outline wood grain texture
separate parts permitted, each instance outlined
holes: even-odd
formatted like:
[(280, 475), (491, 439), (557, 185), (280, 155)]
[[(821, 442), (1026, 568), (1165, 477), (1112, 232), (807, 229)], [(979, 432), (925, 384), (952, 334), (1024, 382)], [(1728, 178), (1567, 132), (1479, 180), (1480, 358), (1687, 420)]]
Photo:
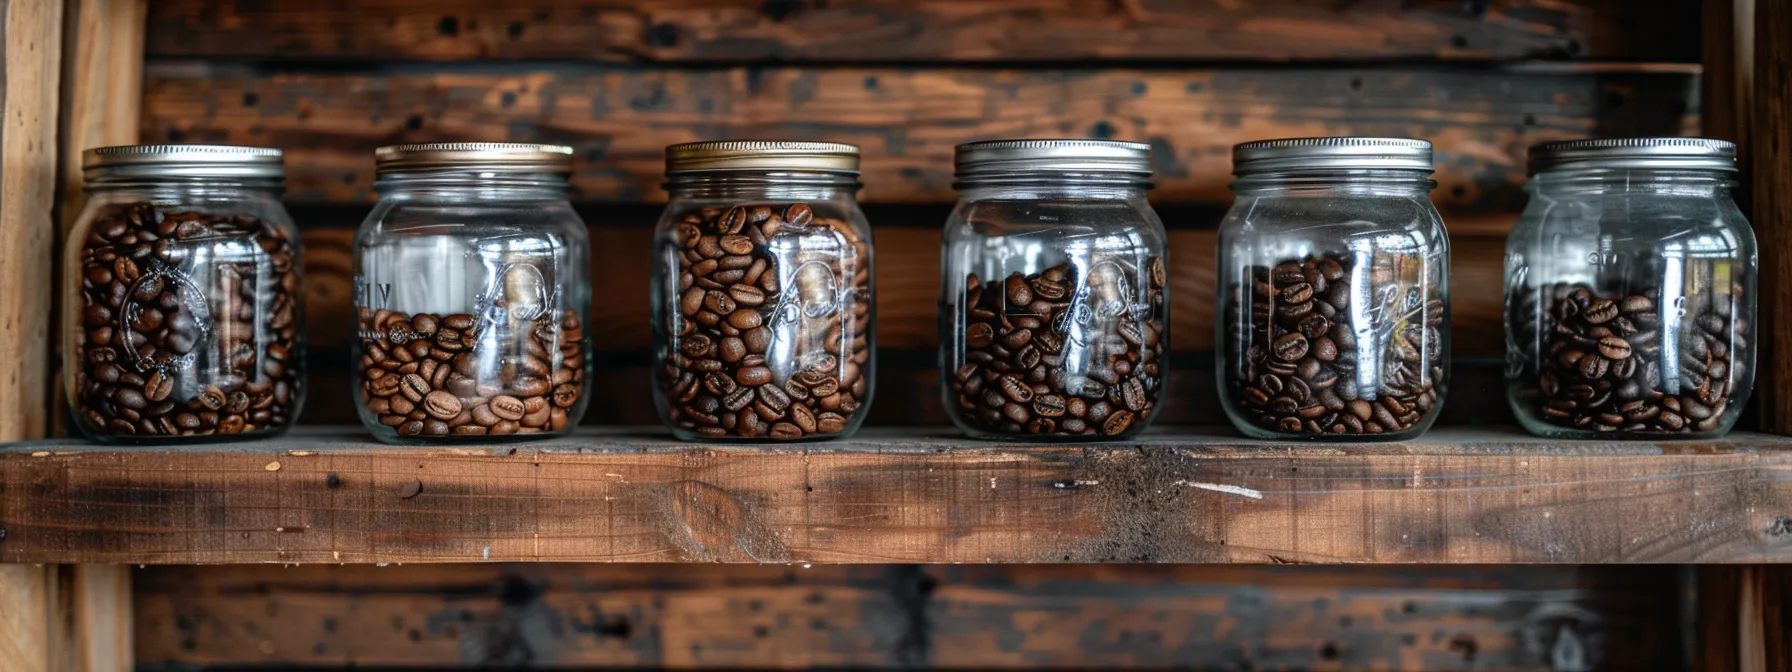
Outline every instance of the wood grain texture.
[(62, 0), (10, 0), (0, 5), (4, 27), (4, 53), (0, 55), (0, 65), (4, 70), (4, 93), (0, 100), (0, 250), (7, 252), (0, 261), (0, 441), (44, 436), (47, 428), (51, 311), (57, 231), (52, 214), (57, 183), (57, 129), (62, 23)]
[(62, 571), (69, 576), (72, 596), (69, 601), (73, 616), (70, 620), (70, 640), (65, 648), (78, 659), (67, 672), (130, 672), (134, 669), (134, 660), (131, 569), (125, 565), (62, 565)]
[(142, 139), (147, 142), (214, 142), (285, 147), (290, 195), (297, 201), (370, 202), (373, 148), (391, 142), (522, 141), (566, 143), (578, 149), (574, 184), (582, 199), (621, 202), (662, 199), (663, 147), (685, 141), (736, 138), (824, 139), (858, 144), (865, 150), (863, 199), (869, 202), (952, 202), (952, 148), (960, 142), (1003, 137), (1107, 137), (1148, 142), (1154, 147), (1154, 203), (1230, 203), (1230, 146), (1254, 139), (1324, 135), (1391, 135), (1429, 138), (1439, 147), (1436, 200), (1444, 209), (1516, 212), (1521, 206), (1525, 150), (1534, 142), (1591, 136), (1691, 134), (1697, 130), (1697, 66), (1618, 66), (1588, 70), (1375, 68), (1166, 70), (1092, 69), (1013, 70), (784, 67), (656, 70), (601, 66), (385, 66), (373, 72), (262, 71), (242, 66), (175, 61), (151, 66), (145, 90)]
[(56, 568), (37, 565), (0, 564), (0, 667), (15, 672), (51, 672), (50, 635), (50, 606)]
[(61, 230), (64, 234), (71, 228), (85, 200), (82, 187), (81, 152), (90, 148), (134, 143), (138, 137), (144, 50), (143, 43), (148, 0), (68, 0), (65, 22), (65, 47), (61, 133)]
[(1760, 308), (1770, 338), (1762, 353), (1764, 364), (1760, 387), (1765, 393), (1759, 401), (1764, 429), (1792, 435), (1792, 361), (1792, 0), (1756, 0), (1754, 90), (1749, 137), (1752, 168), (1751, 216), (1759, 242), (1761, 269), (1759, 282), (1763, 293)]
[[(887, 348), (933, 348), (937, 346), (941, 232), (939, 228), (873, 227), (877, 267), (875, 280), (878, 345)], [(648, 351), (650, 338), (651, 227), (592, 227), (591, 277), (601, 296), (622, 298), (594, 301), (590, 318), (592, 347), (601, 351)], [(1505, 241), (1501, 237), (1463, 237), (1452, 240), (1451, 258), (1452, 306), (1453, 349), (1466, 356), (1503, 354), (1500, 288)], [(308, 341), (314, 351), (346, 351), (353, 333), (353, 230), (305, 230), (304, 234)], [(1195, 352), (1212, 350), (1215, 337), (1215, 230), (1173, 230), (1169, 232), (1171, 337), (1173, 350)]]
[(73, 441), (11, 444), (0, 461), (5, 506), (0, 561), (137, 563), (574, 561), (835, 562), (1723, 562), (1792, 560), (1792, 439), (1742, 433), (1712, 442), (1551, 442), (1505, 432), (1439, 429), (1410, 444), (1286, 444), (1208, 435), (1153, 434), (1136, 441), (1095, 445), (992, 444), (912, 431), (869, 431), (854, 440), (801, 446), (697, 446), (625, 431), (583, 432), (571, 438), (467, 449), (404, 449), (370, 444), (360, 431), (342, 429), (261, 442), (168, 450), (104, 450)]
[(1379, 567), (1375, 568), (1204, 566), (929, 566), (703, 567), (654, 565), (492, 564), (395, 567), (309, 566), (151, 567), (138, 572), (138, 657), (177, 670), (184, 666), (699, 667), (1118, 668), (1392, 670), (1574, 670), (1565, 651), (1577, 649), (1583, 669), (1673, 670), (1682, 644), (1674, 622), (1674, 567)]
[(1205, 59), (1484, 59), (1587, 58), (1697, 60), (1691, 44), (1676, 31), (1698, 17), (1688, 3), (1629, 3), (1616, 0), (1511, 0), (1495, 3), (1465, 3), (1452, 0), (1378, 0), (1344, 3), (1315, 0), (1242, 3), (1221, 0), (1104, 2), (1093, 0), (877, 0), (841, 3), (800, 0), (637, 0), (596, 4), (571, 0), (526, 0), (518, 2), (379, 0), (348, 3), (299, 0), (172, 0), (156, 3), (149, 47), (153, 55), (268, 58), (479, 59), (578, 59), (691, 63), (762, 61), (1019, 61)]

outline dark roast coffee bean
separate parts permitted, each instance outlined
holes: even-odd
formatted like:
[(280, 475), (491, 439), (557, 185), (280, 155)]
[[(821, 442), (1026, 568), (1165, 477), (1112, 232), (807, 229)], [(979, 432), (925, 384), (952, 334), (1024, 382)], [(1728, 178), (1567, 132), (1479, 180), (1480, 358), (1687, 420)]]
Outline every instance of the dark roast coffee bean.
[[(212, 433), (261, 433), (280, 430), (292, 423), (291, 406), (302, 380), (289, 354), (295, 346), (300, 305), (293, 241), (286, 228), (249, 216), (187, 212), (169, 213), (150, 203), (126, 203), (101, 207), (81, 245), (79, 267), (71, 270), (81, 279), (78, 310), (71, 311), (77, 344), (68, 357), (77, 382), (70, 391), (73, 409), (85, 432), (159, 438)], [(190, 254), (195, 245), (211, 249), (220, 240), (247, 240), (242, 252), (226, 256)], [(277, 387), (286, 391), (278, 398), (268, 393)], [(217, 410), (232, 411), (220, 420)]]
[[(1736, 372), (1729, 353), (1730, 342), (1741, 343), (1740, 324), (1729, 320), (1730, 302), (1745, 300), (1738, 287), (1728, 295), (1688, 297), (1686, 316), (1664, 324), (1655, 312), (1656, 300), (1646, 293), (1602, 294), (1587, 286), (1557, 285), (1544, 288), (1512, 307), (1522, 317), (1511, 321), (1522, 340), (1541, 332), (1542, 353), (1520, 396), (1533, 406), (1535, 416), (1554, 425), (1596, 432), (1668, 433), (1713, 431), (1725, 421), (1719, 408), (1727, 407), (1729, 387)], [(1663, 356), (1664, 329), (1676, 332), (1677, 354)], [(1671, 367), (1677, 387), (1664, 386), (1663, 366)], [(1546, 311), (1534, 312), (1539, 296), (1551, 302)], [(1549, 318), (1539, 324), (1533, 314)]]
[[(1300, 435), (1353, 434), (1404, 431), (1420, 424), (1436, 407), (1430, 399), (1441, 371), (1442, 302), (1432, 284), (1408, 286), (1391, 267), (1375, 266), (1366, 274), (1374, 293), (1353, 287), (1363, 274), (1351, 272), (1356, 259), (1348, 255), (1322, 255), (1250, 268), (1247, 288), (1240, 288), (1243, 299), (1224, 319), (1229, 321), (1226, 333), (1237, 339), (1225, 345), (1240, 355), (1240, 372), (1227, 374), (1226, 386), (1245, 422), (1277, 432)], [(1382, 371), (1377, 388), (1360, 391), (1356, 386), (1358, 364)], [(1375, 350), (1358, 352), (1358, 333), (1376, 333)], [(1404, 305), (1383, 305), (1381, 297), (1410, 301)], [(1364, 325), (1356, 321), (1365, 315), (1376, 322)]]

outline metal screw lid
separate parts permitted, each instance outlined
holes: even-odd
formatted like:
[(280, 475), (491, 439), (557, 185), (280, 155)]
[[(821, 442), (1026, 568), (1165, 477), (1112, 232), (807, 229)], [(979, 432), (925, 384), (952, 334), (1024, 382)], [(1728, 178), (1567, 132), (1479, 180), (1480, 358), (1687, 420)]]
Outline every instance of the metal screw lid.
[(442, 170), (465, 169), (487, 172), (526, 173), (571, 173), (573, 148), (561, 145), (518, 143), (472, 143), (427, 143), (384, 146), (375, 151), (377, 174), (425, 170)]
[(1586, 169), (1667, 169), (1736, 171), (1735, 144), (1726, 141), (1703, 138), (1677, 137), (1595, 139), (1547, 142), (1532, 146), (1529, 151), (1529, 174), (1546, 171)]
[(1429, 173), (1434, 170), (1432, 145), (1428, 141), (1404, 138), (1360, 137), (1323, 137), (1283, 139), (1251, 142), (1237, 145), (1233, 148), (1234, 174), (1240, 176), (1256, 173), (1302, 170), (1419, 170)]
[(82, 154), (83, 173), (87, 180), (124, 178), (131, 179), (183, 178), (212, 179), (281, 179), (284, 174), (282, 149), (219, 145), (130, 145), (87, 149)]
[(686, 143), (666, 147), (666, 171), (668, 175), (689, 172), (725, 170), (774, 170), (808, 172), (825, 172), (859, 174), (860, 150), (856, 145), (827, 142), (741, 140)]
[(1117, 141), (1077, 139), (1021, 139), (977, 142), (959, 145), (955, 149), (955, 174), (961, 178), (972, 178), (983, 175), (1030, 171), (1079, 172), (1113, 172), (1132, 173), (1148, 177), (1150, 173), (1150, 146), (1142, 143)]

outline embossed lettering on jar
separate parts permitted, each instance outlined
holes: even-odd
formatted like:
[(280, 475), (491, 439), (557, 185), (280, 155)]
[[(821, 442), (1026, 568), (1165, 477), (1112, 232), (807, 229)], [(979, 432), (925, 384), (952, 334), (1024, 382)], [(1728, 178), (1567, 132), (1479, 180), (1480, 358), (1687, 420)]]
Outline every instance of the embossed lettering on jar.
[(65, 262), (64, 384), (77, 428), (89, 437), (108, 442), (175, 442), (266, 435), (285, 430), (296, 418), (304, 399), (303, 301), (297, 233), (277, 196), (284, 176), (280, 150), (244, 147), (167, 145), (100, 148), (82, 154), (88, 200), (68, 238)]
[(357, 326), (355, 358), (356, 396), (362, 421), (377, 438), (388, 442), (455, 442), (550, 436), (572, 431), (585, 409), (589, 345), (583, 331), (589, 307), (588, 233), (566, 200), (570, 147), (492, 143), (454, 143), (382, 147), (377, 153), (381, 198), (358, 234), (355, 255)]
[(751, 441), (835, 438), (851, 434), (861, 422), (871, 400), (874, 371), (872, 249), (869, 228), (855, 201), (858, 148), (834, 143), (739, 141), (679, 145), (667, 148), (669, 202), (654, 239), (653, 293), (655, 404), (672, 433), (684, 439)]
[(1523, 426), (1537, 435), (1566, 438), (1714, 437), (1730, 431), (1753, 388), (1757, 255), (1753, 231), (1730, 196), (1736, 169), (1731, 143), (1695, 138), (1645, 138), (1549, 142), (1531, 148), (1530, 204), (1508, 237), (1505, 280), (1508, 400)]
[(1234, 148), (1236, 200), (1221, 227), (1218, 247), (1219, 287), (1216, 365), (1222, 402), (1232, 423), (1254, 437), (1344, 440), (1398, 440), (1420, 435), (1437, 418), (1448, 381), (1448, 242), (1441, 218), (1430, 201), (1432, 154), (1429, 142), (1386, 138), (1311, 138), (1245, 143)]
[(1149, 174), (1149, 146), (1136, 143), (1084, 140), (1014, 140), (964, 144), (956, 150), (960, 200), (944, 229), (940, 325), (942, 392), (950, 417), (969, 435), (982, 437), (1123, 438), (1140, 433), (1159, 414), (1167, 375), (1167, 275), (1163, 226), (1145, 200)]

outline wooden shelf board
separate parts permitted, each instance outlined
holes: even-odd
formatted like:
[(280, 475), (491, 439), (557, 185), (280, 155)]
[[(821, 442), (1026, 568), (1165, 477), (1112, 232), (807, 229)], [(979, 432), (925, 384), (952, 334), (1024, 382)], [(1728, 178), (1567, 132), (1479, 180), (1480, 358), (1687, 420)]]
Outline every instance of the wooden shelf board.
[(1227, 430), (1166, 429), (1133, 441), (1097, 444), (992, 443), (963, 440), (946, 429), (876, 429), (847, 441), (785, 445), (698, 445), (646, 430), (592, 429), (562, 440), (455, 447), (384, 447), (352, 428), (309, 429), (271, 440), (181, 447), (106, 447), (67, 439), (0, 444), (0, 562), (141, 563), (363, 563), (524, 561), (733, 562), (1202, 562), (1447, 563), (1760, 562), (1792, 560), (1792, 438), (1742, 432), (1716, 441), (1548, 441), (1507, 428), (1440, 428), (1413, 442), (1368, 444), (1285, 443), (1244, 439)]

